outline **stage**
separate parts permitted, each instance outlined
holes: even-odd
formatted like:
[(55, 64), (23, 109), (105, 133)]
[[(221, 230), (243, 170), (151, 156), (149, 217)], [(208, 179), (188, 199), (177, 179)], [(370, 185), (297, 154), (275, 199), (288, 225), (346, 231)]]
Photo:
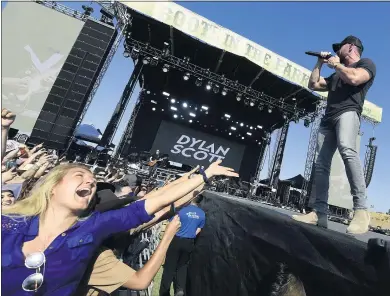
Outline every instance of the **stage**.
[[(271, 295), (274, 284), (277, 280), (278, 266), (287, 264), (289, 272), (300, 279), (304, 286), (306, 295), (354, 295), (388, 295), (386, 284), (390, 278), (389, 259), (389, 250), (374, 260), (367, 253), (367, 240), (373, 238), (390, 239), (385, 236), (374, 233), (354, 237), (344, 234), (347, 226), (329, 221), (329, 225), (331, 229), (327, 230), (293, 221), (290, 217), (294, 212), (243, 199), (207, 191), (201, 206), (206, 211), (206, 225), (197, 241), (189, 269), (189, 283), (188, 296), (235, 295)], [(386, 246), (390, 250), (390, 243)]]
[[(290, 217), (300, 213), (291, 210), (275, 207), (268, 204), (254, 201), (244, 198), (235, 197), (227, 194), (221, 193), (217, 193), (222, 197), (236, 201), (244, 204), (249, 206), (260, 207), (286, 215)], [(358, 240), (367, 243), (369, 239), (373, 238), (377, 238), (386, 240), (390, 240), (390, 236), (388, 236), (373, 232), (369, 232), (365, 234), (353, 236), (345, 233), (348, 226), (343, 224), (334, 222), (332, 221), (328, 221), (328, 226), (329, 230), (339, 232), (344, 234), (350, 237), (353, 237)]]

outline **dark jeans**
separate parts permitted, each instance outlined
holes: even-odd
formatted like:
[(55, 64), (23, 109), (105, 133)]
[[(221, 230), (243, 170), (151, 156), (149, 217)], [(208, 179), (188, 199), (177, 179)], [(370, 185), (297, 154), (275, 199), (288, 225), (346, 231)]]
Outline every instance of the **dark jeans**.
[(185, 284), (186, 286), (187, 270), (190, 256), (194, 248), (194, 239), (181, 238), (175, 236), (170, 245), (168, 249), (165, 261), (163, 273), (161, 281), (160, 290), (160, 296), (166, 296), (170, 295), (170, 287), (173, 280), (176, 274), (175, 292), (181, 290), (186, 291)]

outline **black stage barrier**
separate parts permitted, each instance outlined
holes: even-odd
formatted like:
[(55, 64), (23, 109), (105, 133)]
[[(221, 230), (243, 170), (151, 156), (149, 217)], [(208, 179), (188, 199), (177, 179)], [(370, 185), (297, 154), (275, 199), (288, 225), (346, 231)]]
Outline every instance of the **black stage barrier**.
[[(281, 280), (276, 275), (281, 263), (286, 265), (292, 274), (302, 281), (307, 296), (323, 296), (338, 295), (347, 296), (390, 295), (389, 283), (389, 254), (385, 252), (378, 259), (370, 260), (367, 250), (367, 244), (345, 234), (295, 222), (289, 217), (273, 210), (227, 198), (211, 192), (206, 192), (201, 207), (206, 211), (206, 224), (196, 242), (188, 272), (187, 296), (230, 296), (292, 295), (296, 296), (305, 295), (295, 293), (285, 294), (272, 292)], [(390, 247), (388, 243), (387, 251)]]

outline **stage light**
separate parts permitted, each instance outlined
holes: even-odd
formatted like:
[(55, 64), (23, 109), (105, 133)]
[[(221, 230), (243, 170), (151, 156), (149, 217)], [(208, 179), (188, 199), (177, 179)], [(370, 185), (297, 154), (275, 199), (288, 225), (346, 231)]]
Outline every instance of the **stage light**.
[(140, 50), (136, 48), (133, 48), (131, 52), (131, 55), (132, 59), (137, 59), (139, 56)]
[(255, 104), (253, 100), (250, 100), (250, 105), (252, 108)]
[(253, 128), (251, 125), (250, 127), (251, 131)]
[(189, 121), (189, 123), (192, 123), (193, 122), (191, 118)]
[(310, 120), (309, 119), (305, 119), (304, 121), (304, 125), (307, 129), (310, 125)]
[(164, 112), (164, 109), (162, 109), (162, 112)]
[(182, 105), (185, 109), (186, 107), (187, 109), (188, 105), (187, 103), (183, 103)]
[(260, 104), (259, 103), (258, 108), (261, 112), (264, 108), (264, 105)]
[(230, 118), (232, 116), (228, 114), (223, 115), (227, 118)]
[(175, 113), (173, 117), (176, 118), (179, 116), (176, 114)]
[(269, 107), (268, 109), (268, 113), (272, 113), (272, 107)]
[(169, 97), (170, 95), (170, 94), (164, 91), (161, 93), (165, 96)]
[(159, 58), (157, 57), (153, 57), (150, 62), (151, 65), (153, 66), (157, 66), (158, 64)]
[(252, 136), (252, 133), (248, 132), (246, 134), (250, 136)]
[(123, 55), (125, 58), (129, 58), (131, 54), (130, 54), (126, 49), (123, 54)]
[(230, 133), (229, 131), (229, 135), (232, 135), (231, 131)]
[(157, 102), (153, 100), (151, 100), (152, 105), (153, 104), (157, 104)]
[(257, 128), (262, 129), (263, 129), (263, 127), (259, 125), (257, 125)]
[(145, 92), (148, 94), (152, 93), (148, 90)]
[(242, 140), (244, 140), (244, 137), (242, 137)]
[(212, 87), (210, 82), (208, 82), (206, 86), (206, 90), (208, 90), (209, 91)]
[(201, 109), (206, 110), (208, 110), (208, 107), (203, 105), (202, 107), (201, 105)]
[(171, 101), (171, 103), (175, 103), (176, 101), (176, 100), (172, 98)]
[(231, 129), (232, 130), (236, 130), (236, 127), (232, 126)]
[(245, 125), (242, 123), (240, 123), (240, 126), (243, 127)]
[(184, 74), (183, 78), (185, 81), (189, 80), (190, 76), (190, 75), (188, 72)]
[(202, 79), (201, 78), (197, 78), (195, 82), (195, 85), (199, 87), (202, 85)]
[(283, 119), (287, 119), (287, 114), (284, 113), (283, 115)]
[(227, 89), (225, 88), (224, 87), (221, 93), (224, 97), (225, 96), (227, 95)]
[(241, 101), (241, 94), (237, 94), (236, 99), (238, 100), (236, 101)]
[(149, 57), (145, 57), (143, 60), (143, 64), (147, 65), (148, 64), (150, 63), (150, 58)]
[(244, 104), (248, 106), (250, 103), (249, 99), (247, 98), (244, 99)]
[(188, 114), (192, 117), (196, 117), (196, 114), (191, 112), (191, 113)]
[(153, 107), (152, 110), (155, 111), (157, 109)]
[(292, 101), (296, 101), (296, 98), (294, 97), (293, 96)]
[(171, 106), (170, 109), (176, 111), (177, 111), (177, 108), (173, 106)]
[(170, 43), (168, 42), (164, 42), (163, 46), (162, 55), (165, 57), (169, 55), (170, 53)]
[(165, 64), (162, 69), (163, 72), (166, 73), (169, 71), (169, 65)]
[(214, 93), (218, 93), (219, 91), (219, 86), (215, 84), (213, 87), (213, 91)]

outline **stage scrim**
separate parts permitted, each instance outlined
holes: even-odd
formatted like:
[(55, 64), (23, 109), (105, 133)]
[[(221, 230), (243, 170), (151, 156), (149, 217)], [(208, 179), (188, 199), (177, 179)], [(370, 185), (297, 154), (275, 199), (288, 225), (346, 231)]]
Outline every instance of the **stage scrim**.
[(188, 277), (188, 296), (254, 296), (283, 295), (281, 294), (271, 294), (272, 284), (277, 282), (276, 277), (277, 265), (283, 263), (287, 265), (292, 273), (302, 281), (306, 292), (306, 296), (350, 296), (389, 295), (379, 290), (386, 286), (389, 269), (383, 269), (379, 266), (387, 260), (386, 255), (381, 257), (378, 264), (371, 263), (367, 254), (367, 244), (345, 234), (295, 222), (288, 216), (267, 208), (229, 198), (207, 191), (200, 207), (206, 211), (206, 224), (196, 242), (196, 247), (192, 256)]
[(8, 1), (2, 13), (2, 105), (16, 113), (16, 120), (12, 127), (19, 129), (21, 133), (30, 134), (56, 78), (85, 22), (83, 22), (33, 2), (16, 2)]

